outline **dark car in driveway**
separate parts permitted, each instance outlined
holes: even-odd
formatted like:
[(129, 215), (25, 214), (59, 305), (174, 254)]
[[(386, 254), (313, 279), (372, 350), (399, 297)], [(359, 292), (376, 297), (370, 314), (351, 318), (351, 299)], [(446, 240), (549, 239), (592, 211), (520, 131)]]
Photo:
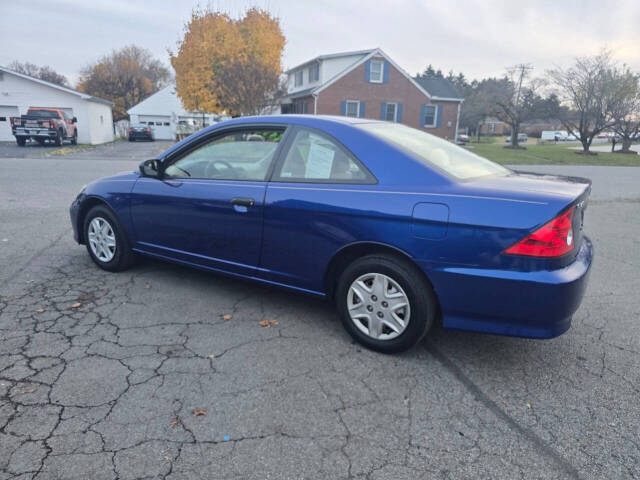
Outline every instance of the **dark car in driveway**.
[(103, 269), (117, 271), (129, 267), (136, 253), (332, 299), (349, 334), (368, 347), (387, 352), (403, 350), (418, 342), (438, 318), (444, 327), (534, 338), (551, 338), (566, 331), (583, 296), (593, 255), (592, 245), (581, 229), (591, 186), (589, 179), (517, 173), (432, 135), (399, 124), (341, 117), (283, 115), (239, 118), (206, 128), (140, 165), (140, 170), (94, 181), (83, 189), (71, 205), (71, 220), (76, 241), (85, 245), (93, 261)]
[(143, 124), (135, 124), (130, 126), (128, 130), (128, 139), (131, 143), (131, 141), (141, 140), (154, 141), (155, 139), (153, 129), (147, 125)]

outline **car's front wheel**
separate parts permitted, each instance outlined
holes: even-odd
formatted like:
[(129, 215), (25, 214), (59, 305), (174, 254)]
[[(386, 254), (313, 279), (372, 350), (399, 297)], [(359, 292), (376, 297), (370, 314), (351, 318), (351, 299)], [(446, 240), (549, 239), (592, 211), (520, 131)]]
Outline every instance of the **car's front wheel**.
[(127, 269), (134, 262), (134, 254), (131, 249), (127, 238), (117, 220), (110, 210), (104, 206), (95, 206), (87, 214), (84, 221), (84, 237), (88, 252), (93, 261), (101, 268), (110, 271), (121, 271)]
[(432, 288), (418, 268), (403, 259), (385, 255), (369, 255), (356, 260), (345, 269), (340, 278), (336, 290), (335, 299), (342, 322), (347, 331), (360, 343), (374, 350), (386, 353), (402, 351), (411, 347), (423, 338), (433, 323), (437, 308), (436, 298)]

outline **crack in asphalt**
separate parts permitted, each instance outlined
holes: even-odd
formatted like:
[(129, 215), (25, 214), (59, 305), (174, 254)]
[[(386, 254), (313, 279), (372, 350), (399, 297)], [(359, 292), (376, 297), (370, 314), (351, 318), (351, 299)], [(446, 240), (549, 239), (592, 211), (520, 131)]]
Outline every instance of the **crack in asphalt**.
[(439, 362), (480, 402), (485, 406), (494, 414), (503, 421), (514, 431), (532, 443), (540, 453), (554, 461), (567, 476), (567, 478), (580, 479), (580, 474), (576, 468), (558, 452), (533, 431), (523, 426), (497, 405), (497, 403), (484, 393), (480, 387), (475, 383), (451, 360), (438, 348), (432, 340), (427, 340), (426, 345), (426, 349)]

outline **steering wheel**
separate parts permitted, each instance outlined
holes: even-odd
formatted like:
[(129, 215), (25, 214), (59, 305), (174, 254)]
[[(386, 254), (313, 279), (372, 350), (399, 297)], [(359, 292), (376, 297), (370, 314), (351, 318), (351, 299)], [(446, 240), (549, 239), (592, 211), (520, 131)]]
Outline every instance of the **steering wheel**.
[[(227, 162), (223, 160), (215, 160), (212, 162), (208, 163), (205, 169), (205, 176), (208, 178), (215, 178), (216, 174), (218, 174), (219, 170), (215, 165), (221, 165), (230, 172), (233, 172), (235, 177), (235, 171), (234, 167)], [(211, 169), (215, 170), (212, 173)]]

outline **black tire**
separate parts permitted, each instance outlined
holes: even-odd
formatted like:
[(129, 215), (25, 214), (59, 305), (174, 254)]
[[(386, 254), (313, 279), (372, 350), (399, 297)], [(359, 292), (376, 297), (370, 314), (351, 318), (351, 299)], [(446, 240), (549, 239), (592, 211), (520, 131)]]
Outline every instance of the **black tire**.
[(73, 145), (77, 145), (77, 131), (78, 130), (74, 131), (74, 134), (71, 140), (71, 144)]
[[(135, 262), (135, 255), (131, 249), (129, 240), (123, 230), (114, 214), (105, 206), (100, 205), (92, 208), (85, 217), (83, 227), (83, 231), (86, 247), (92, 260), (102, 269), (113, 272), (122, 271), (130, 267)], [(96, 218), (100, 218), (108, 222), (114, 234), (115, 240), (115, 250), (112, 258), (108, 261), (101, 260), (94, 252), (90, 244), (89, 237), (89, 229), (91, 222)]]
[(56, 132), (56, 136), (54, 142), (56, 146), (61, 146), (63, 142), (63, 133), (62, 129), (60, 129)]
[[(426, 334), (433, 323), (437, 310), (437, 302), (435, 294), (431, 286), (420, 271), (408, 261), (394, 256), (382, 254), (375, 254), (360, 258), (351, 263), (341, 274), (335, 294), (335, 299), (338, 312), (344, 327), (355, 340), (368, 348), (384, 353), (392, 353), (407, 350), (420, 341)], [(376, 339), (364, 333), (359, 329), (351, 318), (348, 306), (349, 290), (353, 282), (361, 276), (370, 273), (379, 273), (385, 275), (398, 283), (408, 298), (410, 311), (409, 320), (401, 334), (394, 338), (384, 340)]]
[(37, 143), (41, 146), (43, 146), (44, 145), (46, 140), (42, 138), (36, 138)]
[(129, 136), (129, 140), (128, 138), (129, 142), (133, 142), (134, 140), (134, 138), (130, 137)]
[(23, 147), (25, 146), (26, 142), (26, 138), (24, 137), (16, 137), (16, 142), (18, 146)]

